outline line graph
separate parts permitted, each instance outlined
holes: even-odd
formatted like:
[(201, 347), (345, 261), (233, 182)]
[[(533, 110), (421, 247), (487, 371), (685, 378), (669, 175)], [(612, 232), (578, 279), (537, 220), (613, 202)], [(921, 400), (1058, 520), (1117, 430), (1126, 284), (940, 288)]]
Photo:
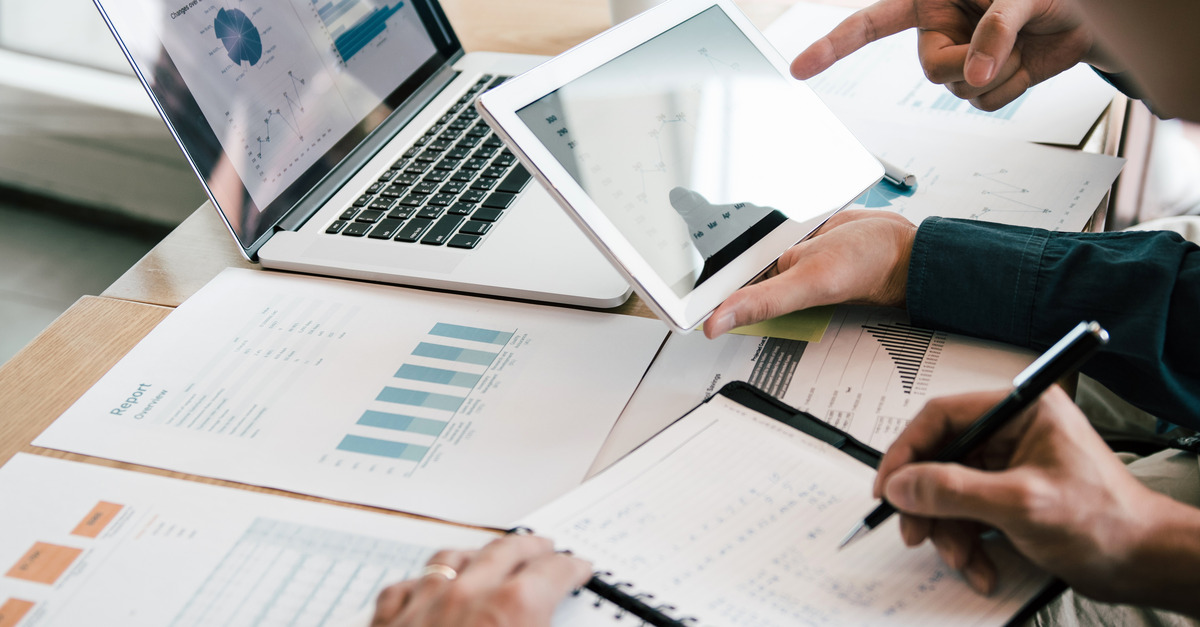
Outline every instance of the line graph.
[(984, 196), (990, 196), (1016, 206), (985, 206), (971, 215), (972, 219), (980, 219), (992, 212), (1043, 214), (1051, 214), (1052, 210), (1029, 201), (1034, 192), (1028, 188), (1008, 182), (1003, 178), (1010, 173), (1006, 168), (993, 172), (974, 172), (972, 177), (988, 181), (980, 192)]
[(282, 93), (288, 112), (286, 116), (281, 108), (268, 109), (264, 123), (266, 136), (260, 135), (256, 138), (258, 145), (257, 155), (260, 160), (263, 156), (263, 145), (271, 143), (271, 121), (277, 118), (301, 141), (305, 139), (299, 123), (299, 114), (305, 112), (301, 99), (300, 87), (305, 84), (305, 79), (296, 77), (291, 70), (286, 74), (291, 81), (291, 89)]

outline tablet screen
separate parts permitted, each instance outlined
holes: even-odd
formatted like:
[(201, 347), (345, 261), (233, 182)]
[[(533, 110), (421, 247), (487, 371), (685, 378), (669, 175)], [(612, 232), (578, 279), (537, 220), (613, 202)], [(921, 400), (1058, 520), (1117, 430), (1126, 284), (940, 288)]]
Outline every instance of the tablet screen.
[(658, 275), (682, 298), (789, 218), (802, 222), (832, 209), (826, 206), (804, 206), (805, 179), (788, 157), (801, 149), (813, 150), (816, 138), (805, 132), (795, 101), (795, 82), (778, 71), (718, 6), (711, 7), (520, 109), (517, 114)]

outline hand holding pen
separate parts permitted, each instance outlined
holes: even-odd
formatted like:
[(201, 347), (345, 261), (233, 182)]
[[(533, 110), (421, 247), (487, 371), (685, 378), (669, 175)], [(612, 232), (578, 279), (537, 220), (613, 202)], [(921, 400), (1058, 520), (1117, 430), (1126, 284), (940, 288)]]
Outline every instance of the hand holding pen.
[[(1003, 427), (1031, 406), (1054, 382), (1077, 369), (1107, 342), (1107, 333), (1095, 322), (1081, 323), (1015, 378), (1013, 390), (999, 402), (972, 422), (934, 456), (933, 461), (942, 463), (960, 461)], [(850, 531), (838, 547), (844, 548), (880, 525), (897, 510), (886, 500)], [(882, 480), (888, 476), (884, 471), (892, 468), (885, 464), (901, 453), (893, 454), (898, 446), (903, 447), (906, 438), (902, 435), (881, 463), (879, 479), (875, 491), (880, 492)]]

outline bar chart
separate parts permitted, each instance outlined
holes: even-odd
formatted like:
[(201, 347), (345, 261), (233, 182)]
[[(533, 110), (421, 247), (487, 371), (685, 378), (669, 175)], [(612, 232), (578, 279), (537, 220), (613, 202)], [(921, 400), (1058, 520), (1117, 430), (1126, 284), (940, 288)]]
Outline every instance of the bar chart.
[(387, 28), (387, 21), (403, 7), (403, 2), (377, 7), (363, 0), (313, 0), (312, 4), (334, 43), (334, 48), (344, 64), (365, 48)]
[(501, 356), (515, 332), (438, 322), (416, 344), (409, 355), (375, 397), (371, 407), (356, 420), (356, 427), (367, 427), (344, 436), (336, 448), (340, 451), (409, 462), (421, 462), (477, 387), (485, 380), (486, 373)]

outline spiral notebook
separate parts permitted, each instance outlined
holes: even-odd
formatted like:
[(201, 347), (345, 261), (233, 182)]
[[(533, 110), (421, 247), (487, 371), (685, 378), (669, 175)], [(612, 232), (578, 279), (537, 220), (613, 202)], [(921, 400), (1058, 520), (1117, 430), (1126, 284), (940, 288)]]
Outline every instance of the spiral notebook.
[(1062, 589), (1051, 578), (1028, 564), (997, 536), (984, 544), (999, 570), (999, 588), (987, 598), (972, 591), (959, 574), (943, 564), (930, 545), (907, 549), (900, 540), (896, 518), (844, 551), (836, 550), (842, 535), (876, 505), (870, 494), (879, 453), (810, 415), (794, 410), (746, 383), (731, 383), (650, 441), (587, 483), (520, 521), (522, 526), (555, 539), (558, 546), (594, 562), (599, 577), (588, 586), (621, 603), (614, 604), (588, 589), (559, 606), (554, 625), (778, 625), (1001, 625), (1023, 617)]

